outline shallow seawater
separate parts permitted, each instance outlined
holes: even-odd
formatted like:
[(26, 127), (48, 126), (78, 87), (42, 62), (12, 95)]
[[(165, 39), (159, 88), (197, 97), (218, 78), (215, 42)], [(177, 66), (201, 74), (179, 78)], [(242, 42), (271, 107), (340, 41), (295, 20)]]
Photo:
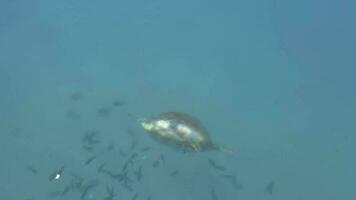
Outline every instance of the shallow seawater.
[[(83, 200), (106, 199), (156, 200), (165, 199), (173, 200), (286, 199), (292, 200), (311, 199), (356, 199), (354, 191), (356, 161), (355, 156), (356, 129), (354, 125), (356, 109), (355, 78), (355, 28), (354, 24), (356, 4), (350, 1), (327, 2), (318, 0), (286, 1), (186, 1), (139, 0), (135, 1), (86, 1), (70, 0), (51, 2), (42, 0), (32, 1), (0, 1), (0, 160), (0, 199), (79, 199)], [(182, 112), (196, 117), (207, 130), (214, 144), (231, 149), (232, 153), (215, 151), (199, 152), (185, 152), (154, 140), (140, 125), (142, 119), (165, 112)], [(59, 179), (50, 179), (51, 174), (64, 167)]]

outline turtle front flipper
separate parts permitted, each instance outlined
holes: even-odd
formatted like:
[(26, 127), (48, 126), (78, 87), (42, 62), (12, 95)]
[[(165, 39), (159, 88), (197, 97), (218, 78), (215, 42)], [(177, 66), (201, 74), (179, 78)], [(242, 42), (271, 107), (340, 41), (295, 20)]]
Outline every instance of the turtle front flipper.
[(192, 143), (194, 142), (190, 143), (190, 146), (193, 148), (195, 152), (199, 152), (201, 149), (200, 145), (197, 143)]

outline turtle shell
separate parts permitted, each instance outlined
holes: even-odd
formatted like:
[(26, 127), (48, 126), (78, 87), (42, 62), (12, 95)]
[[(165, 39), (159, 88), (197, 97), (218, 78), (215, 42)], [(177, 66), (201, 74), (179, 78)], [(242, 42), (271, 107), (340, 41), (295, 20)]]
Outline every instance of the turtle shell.
[(208, 132), (199, 120), (192, 116), (184, 113), (176, 112), (167, 112), (153, 116), (152, 116), (142, 121), (141, 123), (144, 129), (151, 134), (154, 139), (164, 144), (176, 147), (185, 151), (203, 151), (216, 149), (216, 145), (212, 143)]

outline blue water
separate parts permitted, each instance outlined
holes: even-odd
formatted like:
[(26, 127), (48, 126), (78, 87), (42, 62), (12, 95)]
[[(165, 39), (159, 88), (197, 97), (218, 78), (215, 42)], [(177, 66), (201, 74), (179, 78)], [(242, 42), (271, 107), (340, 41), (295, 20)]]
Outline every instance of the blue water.
[[(183, 1), (144, 0), (120, 1), (65, 0), (59, 1), (31, 0), (0, 0), (0, 190), (0, 199), (15, 200), (64, 199), (103, 199), (110, 196), (110, 187), (115, 194), (111, 199), (130, 199), (137, 194), (137, 199), (166, 200), (233, 200), (237, 199), (314, 200), (356, 199), (355, 187), (356, 183), (356, 129), (354, 125), (356, 114), (355, 74), (356, 28), (354, 24), (356, 3), (352, 1), (291, 0)], [(232, 149), (234, 153), (206, 152), (189, 155), (153, 141), (139, 126), (137, 119), (167, 111), (186, 112), (200, 119), (209, 131), (214, 142)], [(126, 160), (134, 151), (139, 152), (134, 164), (129, 166), (130, 189), (106, 173), (98, 172), (98, 167), (106, 162), (105, 169), (118, 174)], [(90, 144), (82, 137), (89, 132), (95, 132), (96, 141)], [(50, 181), (49, 176), (64, 166), (60, 179)], [(134, 171), (142, 165), (143, 179), (137, 182)], [(209, 158), (226, 168), (221, 172), (208, 163)], [(237, 189), (225, 175), (232, 175), (242, 187)], [(153, 148), (145, 153), (138, 150), (146, 146)], [(156, 168), (151, 164), (158, 160), (160, 164)], [(94, 155), (92, 163), (84, 163)], [(174, 171), (180, 171), (176, 176), (170, 176)], [(166, 163), (159, 159), (162, 153)]]

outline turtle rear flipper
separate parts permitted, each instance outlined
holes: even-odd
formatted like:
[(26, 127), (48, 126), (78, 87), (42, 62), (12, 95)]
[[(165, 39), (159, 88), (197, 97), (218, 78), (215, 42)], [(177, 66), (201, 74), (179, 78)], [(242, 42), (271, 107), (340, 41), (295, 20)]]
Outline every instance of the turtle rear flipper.
[(233, 150), (227, 147), (219, 145), (214, 145), (214, 149), (221, 151), (228, 154), (232, 154), (233, 152)]

